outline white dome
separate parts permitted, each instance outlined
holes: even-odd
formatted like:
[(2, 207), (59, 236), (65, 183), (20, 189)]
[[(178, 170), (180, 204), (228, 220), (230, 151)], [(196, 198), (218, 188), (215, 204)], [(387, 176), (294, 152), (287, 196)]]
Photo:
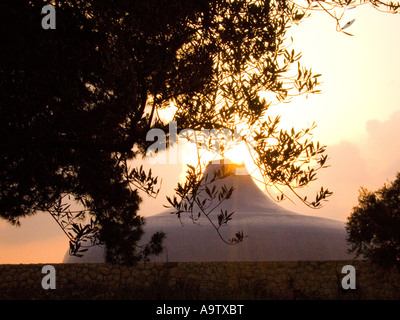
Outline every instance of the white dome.
[[(228, 224), (220, 229), (222, 236), (226, 239), (232, 238), (237, 231), (242, 231), (246, 237), (242, 243), (231, 245), (224, 243), (210, 223), (204, 216), (194, 223), (187, 217), (182, 217), (182, 225), (176, 215), (168, 211), (146, 218), (145, 233), (141, 242), (146, 243), (154, 232), (161, 231), (166, 233), (164, 244), (165, 248), (163, 253), (156, 257), (152, 257), (150, 261), (167, 262), (190, 261), (194, 262), (207, 261), (258, 261), (331, 260), (352, 259), (347, 252), (346, 233), (344, 222), (318, 217), (302, 215), (283, 209), (261, 191), (243, 166), (224, 163), (218, 164), (210, 164), (205, 173), (212, 177), (215, 170), (219, 169), (223, 166), (234, 174), (215, 182), (216, 187), (223, 185), (235, 187), (231, 198), (223, 202), (214, 214), (214, 220), (221, 209), (235, 212)], [(104, 262), (104, 247), (95, 247), (88, 250), (82, 258), (72, 257), (66, 254), (64, 262), (68, 263), (87, 262)]]

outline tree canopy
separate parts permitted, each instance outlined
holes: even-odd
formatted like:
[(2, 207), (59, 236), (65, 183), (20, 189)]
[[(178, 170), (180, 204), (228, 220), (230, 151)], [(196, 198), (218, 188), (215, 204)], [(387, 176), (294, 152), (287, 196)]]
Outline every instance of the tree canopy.
[[(322, 187), (313, 201), (297, 192), (316, 179), (316, 172), (326, 166), (325, 147), (311, 141), (308, 137), (312, 128), (307, 128), (299, 132), (279, 130), (279, 118), (270, 119), (267, 113), (270, 103), (259, 96), (260, 91), (274, 92), (283, 103), (298, 94), (318, 93), (319, 76), (300, 64), (301, 55), (287, 49), (284, 42), (287, 27), (302, 20), (310, 10), (322, 9), (335, 18), (327, 4), (333, 8), (351, 5), (357, 1), (306, 1), (304, 5), (282, 0), (239, 1), (219, 0), (215, 1), (157, 0), (136, 1), (122, 0), (89, 0), (49, 1), (56, 8), (57, 22), (55, 30), (44, 30), (41, 25), (41, 8), (49, 2), (42, 0), (17, 0), (0, 4), (2, 46), (0, 52), (0, 146), (2, 151), (0, 167), (0, 216), (16, 225), (22, 217), (41, 211), (49, 212), (70, 239), (71, 254), (78, 254), (84, 250), (81, 246), (84, 239), (107, 244), (107, 261), (130, 264), (160, 252), (164, 234), (158, 232), (147, 245), (136, 245), (142, 235), (144, 219), (137, 214), (141, 199), (138, 189), (155, 197), (159, 180), (149, 172), (130, 166), (130, 160), (145, 155), (149, 144), (145, 135), (151, 128), (160, 128), (167, 132), (168, 124), (161, 121), (158, 111), (173, 105), (177, 107), (173, 118), (178, 124), (178, 128), (227, 130), (240, 133), (240, 138), (252, 145), (254, 160), (268, 186), (287, 187), (306, 205), (317, 207), (332, 193)], [(181, 195), (193, 194), (195, 184), (185, 184)], [(69, 207), (68, 198), (78, 202), (81, 209), (75, 211)], [(196, 183), (201, 181), (201, 168), (193, 172)], [(400, 6), (389, 4), (389, 9), (396, 13)], [(369, 1), (379, 8), (386, 5), (378, 1)], [(223, 153), (229, 146), (219, 146), (217, 152)]]
[(358, 205), (354, 207), (347, 221), (346, 227), (348, 234), (347, 240), (351, 245), (350, 252), (355, 252), (357, 256), (362, 256), (385, 268), (396, 266), (400, 269), (400, 172), (398, 172), (395, 180), (387, 184), (374, 192), (361, 187), (358, 201)]

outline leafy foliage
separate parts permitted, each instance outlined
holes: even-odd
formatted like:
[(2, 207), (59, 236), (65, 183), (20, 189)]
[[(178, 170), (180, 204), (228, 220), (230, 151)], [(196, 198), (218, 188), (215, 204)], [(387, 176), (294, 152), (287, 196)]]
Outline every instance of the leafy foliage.
[[(260, 91), (274, 92), (283, 103), (298, 95), (318, 92), (319, 76), (299, 64), (300, 55), (283, 46), (287, 27), (302, 20), (307, 12), (294, 2), (280, 0), (218, 1), (154, 0), (139, 1), (117, 0), (88, 0), (50, 1), (56, 7), (57, 25), (56, 30), (44, 30), (41, 26), (41, 8), (49, 2), (42, 0), (16, 0), (0, 3), (1, 44), (0, 59), (0, 216), (11, 223), (19, 225), (21, 218), (42, 211), (49, 212), (69, 238), (72, 254), (82, 254), (83, 242), (104, 243), (107, 248), (107, 261), (130, 264), (161, 251), (162, 233), (155, 233), (150, 244), (140, 247), (136, 245), (143, 233), (144, 219), (137, 215), (141, 199), (140, 190), (154, 198), (159, 192), (159, 180), (141, 168), (131, 168), (131, 160), (144, 155), (149, 144), (145, 134), (153, 127), (167, 131), (168, 125), (161, 121), (158, 112), (174, 104), (177, 108), (174, 118), (181, 128), (226, 130), (233, 132), (241, 126), (248, 131), (241, 134), (241, 139), (253, 145), (255, 160), (266, 181), (275, 185), (283, 185), (293, 190), (303, 187), (315, 179), (315, 172), (326, 165), (325, 148), (302, 140), (305, 133), (279, 131), (276, 127), (280, 119), (265, 120), (270, 103), (259, 96)], [(193, 171), (182, 196), (198, 191), (202, 182), (200, 171)], [(331, 193), (322, 188), (315, 201), (307, 202), (305, 197), (295, 194), (309, 205), (316, 207)], [(222, 212), (215, 225), (217, 229), (231, 218), (231, 213)], [(67, 197), (79, 203), (80, 208), (74, 211), (64, 204)], [(228, 189), (219, 194), (210, 189), (210, 200), (221, 195), (221, 200), (231, 195)], [(317, 168), (306, 168), (312, 159), (317, 161)], [(334, 2), (339, 6), (349, 5), (354, 1)], [(379, 1), (370, 1), (373, 5), (380, 6)], [(314, 1), (321, 6), (326, 2)]]
[[(204, 174), (193, 166), (188, 165), (187, 178), (184, 184), (179, 183), (175, 189), (176, 195), (167, 198), (170, 205), (165, 207), (174, 209), (173, 213), (177, 215), (180, 220), (183, 214), (189, 214), (190, 219), (195, 223), (203, 216), (209, 221), (212, 226), (217, 232), (222, 241), (228, 244), (236, 244), (243, 241), (244, 235), (242, 231), (237, 231), (234, 238), (229, 239), (225, 239), (220, 232), (221, 227), (227, 224), (232, 218), (234, 212), (229, 212), (220, 208), (221, 204), (225, 201), (231, 198), (234, 187), (227, 188), (224, 184), (219, 189), (215, 183), (235, 173), (228, 169), (226, 165), (222, 165), (219, 169), (214, 171), (211, 177), (207, 174)], [(219, 211), (219, 214), (214, 213)]]
[[(280, 116), (273, 119), (268, 116), (268, 110), (272, 102), (262, 98), (261, 92), (273, 93), (280, 103), (287, 103), (298, 95), (319, 93), (319, 82), (320, 74), (313, 74), (312, 70), (300, 64), (301, 54), (285, 47), (285, 36), (287, 28), (294, 23), (298, 23), (313, 10), (322, 10), (337, 21), (337, 26), (341, 25), (343, 14), (337, 15), (335, 9), (347, 10), (358, 1), (307, 1), (303, 7), (299, 1), (238, 1), (234, 3), (221, 3), (215, 6), (213, 14), (217, 18), (201, 28), (202, 32), (191, 44), (197, 46), (218, 45), (219, 50), (215, 51), (213, 46), (209, 47), (213, 62), (210, 74), (212, 78), (206, 90), (196, 95), (180, 95), (173, 101), (177, 109), (174, 119), (183, 127), (195, 129), (192, 139), (198, 149), (198, 164), (196, 170), (189, 167), (186, 178), (189, 183), (183, 187), (179, 184), (176, 190), (180, 201), (174, 200), (171, 204), (178, 216), (187, 211), (193, 218), (193, 203), (203, 204), (188, 197), (205, 197), (198, 191), (202, 188), (205, 165), (201, 163), (201, 150), (213, 151), (217, 155), (222, 156), (239, 141), (244, 141), (267, 189), (273, 187), (281, 193), (276, 200), (281, 201), (287, 198), (292, 201), (286, 189), (306, 205), (312, 208), (321, 208), (324, 201), (333, 193), (322, 186), (317, 192), (314, 199), (310, 200), (307, 195), (300, 195), (299, 190), (309, 186), (315, 180), (318, 171), (328, 167), (327, 163), (328, 157), (325, 153), (326, 147), (311, 141), (314, 125), (300, 131), (279, 129)], [(359, 5), (370, 3), (379, 9), (386, 4), (378, 1), (360, 1)], [(400, 6), (389, 2), (386, 7), (395, 14)], [(355, 22), (353, 20), (336, 30), (342, 32)], [(209, 219), (209, 214), (200, 210), (197, 215), (204, 215)], [(212, 130), (213, 134), (203, 134), (204, 129)], [(205, 188), (205, 194), (211, 196)]]
[(389, 184), (385, 184), (382, 188), (374, 192), (369, 191), (364, 188), (360, 189), (360, 194), (358, 200), (358, 205), (354, 207), (347, 221), (346, 227), (348, 234), (347, 240), (351, 245), (350, 252), (355, 252), (357, 256), (363, 255), (365, 257), (385, 268), (395, 266), (400, 269), (400, 173), (397, 173), (396, 179)]
[[(20, 218), (41, 211), (49, 211), (70, 238), (72, 254), (81, 251), (78, 244), (86, 238), (95, 237), (95, 242), (106, 243), (109, 260), (130, 263), (154, 250), (140, 250), (133, 244), (141, 238), (143, 220), (136, 215), (140, 201), (138, 189), (152, 196), (157, 196), (157, 178), (139, 168), (130, 168), (130, 161), (136, 157), (144, 145), (147, 130), (153, 125), (153, 112), (149, 114), (147, 108), (152, 98), (154, 105), (181, 92), (201, 91), (207, 78), (202, 69), (208, 58), (196, 51), (177, 57), (177, 52), (185, 42), (190, 41), (194, 31), (187, 23), (199, 13), (199, 6), (206, 4), (185, 4), (181, 1), (79, 1), (55, 2), (57, 17), (57, 30), (42, 30), (40, 10), (48, 1), (16, 1), (1, 4), (1, 33), (3, 45), (0, 55), (1, 146), (2, 150), (1, 164), (0, 201), (1, 216), (12, 223), (19, 224)], [(66, 195), (77, 201), (89, 218), (75, 225), (73, 211), (63, 210), (58, 205)], [(153, 243), (152, 249), (157, 248), (160, 243)], [(162, 240), (161, 233), (155, 240)], [(156, 23), (150, 18), (158, 17)]]
[[(233, 6), (229, 3), (222, 3), (214, 8), (217, 19), (211, 21), (205, 30), (192, 44), (196, 46), (214, 44), (218, 45), (218, 50), (214, 52), (213, 45), (209, 52), (214, 62), (211, 68), (212, 81), (207, 85), (207, 90), (195, 95), (181, 95), (174, 100), (177, 110), (174, 118), (180, 126), (196, 129), (194, 140), (199, 149), (206, 149), (222, 155), (235, 144), (232, 139), (221, 139), (220, 135), (230, 133), (231, 137), (246, 143), (267, 187), (274, 187), (278, 189), (282, 186), (291, 191), (303, 202), (310, 207), (319, 208), (324, 200), (333, 193), (322, 187), (313, 201), (307, 201), (307, 196), (300, 196), (295, 189), (303, 188), (316, 179), (316, 171), (326, 167), (327, 155), (324, 154), (325, 148), (306, 139), (313, 127), (297, 132), (293, 129), (289, 132), (278, 128), (280, 117), (272, 119), (267, 115), (271, 103), (260, 96), (261, 92), (273, 92), (280, 102), (288, 102), (297, 95), (318, 93), (319, 74), (314, 75), (311, 70), (302, 66), (299, 61), (302, 56), (293, 50), (289, 51), (285, 46), (285, 36), (288, 26), (299, 19), (298, 11), (295, 5), (284, 1), (236, 1)], [(198, 173), (190, 169), (187, 176), (188, 181), (196, 181), (200, 185), (204, 166), (200, 165), (201, 160), (199, 156)], [(214, 134), (204, 136), (200, 131), (206, 129), (214, 130)], [(190, 184), (193, 188), (189, 191), (196, 195), (199, 185)], [(283, 191), (278, 200), (282, 200), (287, 196)]]
[(309, 16), (312, 11), (320, 11), (325, 13), (336, 22), (336, 31), (341, 32), (352, 37), (353, 35), (344, 30), (348, 28), (355, 23), (356, 19), (347, 20), (346, 12), (355, 9), (360, 6), (370, 5), (377, 10), (382, 12), (395, 14), (400, 12), (400, 3), (391, 1), (369, 0), (309, 0), (291, 1), (298, 10), (297, 17), (299, 21), (303, 18)]

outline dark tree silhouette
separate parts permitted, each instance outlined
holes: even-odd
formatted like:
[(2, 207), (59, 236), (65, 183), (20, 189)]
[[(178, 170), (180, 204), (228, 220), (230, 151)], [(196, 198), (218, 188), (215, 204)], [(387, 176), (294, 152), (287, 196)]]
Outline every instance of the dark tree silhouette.
[[(130, 160), (145, 154), (149, 144), (145, 135), (151, 128), (161, 128), (167, 132), (168, 124), (161, 122), (158, 112), (173, 103), (178, 107), (174, 117), (179, 128), (235, 130), (238, 124), (245, 124), (248, 132), (241, 132), (241, 139), (253, 145), (255, 161), (268, 185), (287, 187), (307, 205), (318, 208), (330, 192), (322, 187), (313, 202), (296, 192), (315, 179), (315, 172), (326, 165), (325, 148), (306, 139), (311, 127), (300, 132), (278, 130), (279, 119), (266, 119), (269, 103), (258, 96), (259, 91), (265, 90), (275, 93), (281, 101), (288, 101), (292, 96), (317, 92), (318, 76), (299, 64), (300, 55), (286, 49), (283, 43), (286, 29), (290, 24), (300, 22), (315, 5), (329, 13), (323, 1), (309, 1), (302, 7), (289, 1), (165, 0), (132, 1), (128, 0), (89, 0), (49, 1), (56, 9), (56, 29), (43, 30), (41, 8), (49, 2), (42, 0), (15, 0), (0, 2), (0, 33), (1, 37), (0, 66), (0, 216), (13, 224), (19, 224), (22, 217), (46, 210), (55, 219), (70, 240), (71, 254), (79, 255), (84, 249), (84, 240), (106, 243), (108, 262), (133, 264), (161, 251), (163, 233), (156, 233), (149, 244), (138, 246), (144, 220), (137, 214), (140, 202), (139, 189), (152, 196), (157, 196), (159, 180), (149, 172), (131, 166)], [(345, 6), (354, 2), (332, 1), (334, 6)], [(81, 206), (76, 210), (69, 206), (69, 201), (76, 201)], [(287, 74), (294, 64), (298, 74)], [(316, 167), (309, 168), (310, 160), (316, 160)], [(399, 8), (392, 4), (393, 12)]]
[[(41, 26), (41, 9), (48, 1), (11, 1), (0, 4), (2, 49), (0, 53), (1, 155), (0, 210), (1, 216), (12, 223), (18, 223), (21, 217), (34, 214), (39, 210), (50, 212), (70, 238), (71, 254), (86, 250), (80, 247), (82, 240), (90, 238), (107, 244), (107, 261), (132, 264), (146, 254), (159, 252), (162, 234), (156, 234), (148, 247), (136, 248), (136, 242), (141, 238), (143, 219), (136, 215), (140, 201), (138, 187), (151, 195), (156, 195), (157, 179), (138, 168), (130, 168), (128, 161), (136, 156), (145, 141), (146, 131), (157, 123), (152, 122), (153, 112), (149, 114), (146, 109), (152, 96), (155, 103), (162, 103), (178, 94), (202, 91), (207, 81), (207, 64), (211, 63), (203, 48), (178, 56), (178, 50), (193, 37), (195, 31), (187, 21), (196, 20), (199, 10), (208, 2), (158, 1), (60, 1), (55, 2), (57, 25), (56, 30), (44, 30)], [(78, 212), (72, 212), (64, 200), (68, 197), (77, 200), (83, 208)]]
[(362, 256), (385, 268), (389, 268), (395, 266), (400, 269), (400, 171), (395, 180), (374, 192), (361, 188), (357, 206), (353, 208), (351, 214), (348, 218), (346, 226), (348, 234), (347, 240), (351, 246), (350, 252), (355, 252), (357, 256)]

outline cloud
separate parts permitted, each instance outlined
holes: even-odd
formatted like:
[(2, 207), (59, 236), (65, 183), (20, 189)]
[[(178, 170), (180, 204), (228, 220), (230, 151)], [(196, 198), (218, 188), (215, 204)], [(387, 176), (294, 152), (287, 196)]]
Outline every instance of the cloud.
[(359, 147), (353, 143), (347, 141), (343, 141), (338, 144), (328, 147), (327, 151), (329, 155), (331, 167), (321, 172), (319, 181), (327, 188), (334, 192), (333, 195), (322, 210), (325, 216), (341, 220), (345, 220), (350, 213), (351, 209), (357, 202), (359, 188), (369, 182), (369, 173), (366, 163), (361, 154)]
[[(388, 180), (393, 180), (396, 174), (400, 169), (400, 111), (395, 111), (387, 121), (380, 121), (375, 119), (367, 121), (365, 125), (366, 131), (366, 137), (361, 141), (343, 141), (337, 144), (328, 146), (327, 151), (330, 159), (329, 163), (331, 167), (320, 172), (319, 178), (316, 182), (331, 190), (335, 193), (326, 204), (324, 208), (318, 211), (316, 214), (323, 216), (341, 220), (345, 220), (350, 213), (353, 206), (358, 204), (359, 187), (364, 187), (370, 190), (376, 190), (382, 186)], [(310, 214), (309, 210), (305, 213)]]
[(385, 121), (373, 120), (368, 121), (366, 125), (368, 136), (366, 144), (362, 151), (370, 170), (378, 177), (385, 177), (392, 180), (396, 172), (400, 171), (400, 110), (392, 114), (389, 119)]

